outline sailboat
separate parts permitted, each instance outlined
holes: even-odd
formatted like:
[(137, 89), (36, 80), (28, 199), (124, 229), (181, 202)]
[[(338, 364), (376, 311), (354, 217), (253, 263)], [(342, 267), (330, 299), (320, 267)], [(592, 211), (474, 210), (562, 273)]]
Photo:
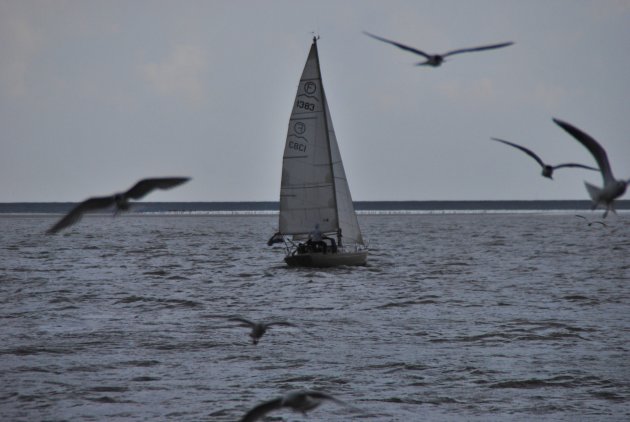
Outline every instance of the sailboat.
[(285, 261), (289, 266), (318, 267), (329, 267), (343, 265), (366, 265), (368, 251), (363, 239), (353, 204), (330, 114), (322, 81), (317, 46), (317, 37), (314, 37), (301, 77), (289, 122), (284, 152), (280, 196), (279, 230), (267, 243), (284, 242), (286, 249)]

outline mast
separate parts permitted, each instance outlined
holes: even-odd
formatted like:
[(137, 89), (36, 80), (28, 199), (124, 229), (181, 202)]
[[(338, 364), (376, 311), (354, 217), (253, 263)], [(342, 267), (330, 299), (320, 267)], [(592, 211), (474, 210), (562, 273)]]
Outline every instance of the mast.
[(321, 85), (322, 97), (322, 106), (324, 121), (329, 160), (330, 170), (332, 177), (333, 200), (334, 202), (335, 216), (337, 223), (337, 231), (339, 231), (340, 227), (339, 209), (337, 203), (337, 194), (336, 177), (334, 169), (331, 144), (330, 143), (330, 135), (328, 121), (328, 109), (323, 80), (317, 46), (317, 42), (318, 36), (313, 36), (313, 43), (315, 47), (317, 67)]

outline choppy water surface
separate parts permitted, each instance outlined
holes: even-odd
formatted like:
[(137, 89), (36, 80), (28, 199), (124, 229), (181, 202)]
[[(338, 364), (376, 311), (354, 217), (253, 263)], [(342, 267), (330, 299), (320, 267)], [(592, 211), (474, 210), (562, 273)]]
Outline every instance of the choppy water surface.
[[(292, 390), (306, 388), (325, 391), (367, 412), (362, 415), (328, 402), (305, 417), (288, 411), (273, 412), (268, 420), (348, 421), (499, 420), (630, 420), (630, 214), (609, 218), (609, 227), (588, 226), (570, 214), (483, 214), (364, 216), (359, 219), (371, 247), (368, 267), (319, 270), (286, 268), (281, 249), (264, 246), (278, 219), (273, 216), (161, 216), (89, 217), (57, 236), (42, 235), (57, 216), (0, 216), (0, 413), (6, 421), (179, 420), (237, 421), (250, 407)], [(247, 330), (223, 318), (234, 314), (256, 320), (287, 319), (302, 328), (272, 327), (257, 346), (251, 345)]]

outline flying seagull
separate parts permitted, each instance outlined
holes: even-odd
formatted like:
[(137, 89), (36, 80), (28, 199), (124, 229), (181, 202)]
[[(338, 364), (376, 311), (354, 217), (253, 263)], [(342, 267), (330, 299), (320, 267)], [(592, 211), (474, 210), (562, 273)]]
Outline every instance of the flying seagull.
[(253, 422), (260, 419), (269, 413), (283, 407), (287, 407), (306, 416), (307, 412), (316, 408), (324, 401), (328, 400), (344, 406), (349, 407), (357, 411), (362, 411), (330, 395), (322, 392), (310, 390), (304, 390), (289, 393), (286, 395), (260, 404), (248, 411), (240, 421), (243, 422)]
[(513, 42), (506, 42), (497, 44), (453, 50), (443, 54), (428, 54), (422, 51), (391, 40), (386, 39), (365, 31), (362, 32), (365, 34), (376, 39), (396, 46), (404, 50), (423, 56), (427, 61), (416, 63), (417, 67), (423, 65), (437, 67), (441, 65), (445, 61), (445, 57), (456, 54), (468, 52), (472, 52), (493, 49), (505, 47), (514, 44)]
[(600, 224), (604, 227), (608, 227), (607, 226), (604, 222), (600, 221), (591, 221), (585, 217), (581, 215), (574, 215), (577, 217), (582, 219), (586, 221), (586, 222), (589, 227), (593, 225), (594, 224)]
[(553, 179), (552, 175), (554, 170), (559, 168), (568, 167), (572, 167), (583, 168), (598, 171), (597, 168), (575, 163), (566, 163), (553, 166), (544, 163), (540, 157), (528, 148), (519, 145), (508, 141), (496, 138), (491, 138), (492, 140), (504, 143), (520, 150), (524, 152), (533, 158), (539, 163), (542, 168), (542, 176), (547, 177), (545, 178)]
[(152, 178), (140, 180), (131, 188), (125, 192), (103, 197), (93, 197), (85, 200), (76, 206), (52, 227), (47, 232), (47, 234), (53, 234), (79, 221), (83, 214), (87, 212), (105, 208), (112, 206), (116, 207), (116, 214), (121, 211), (125, 211), (130, 208), (129, 199), (139, 199), (143, 197), (153, 190), (158, 189), (169, 189), (179, 185), (191, 179), (187, 177), (173, 177), (171, 178)]
[(613, 175), (606, 152), (600, 144), (590, 136), (579, 129), (564, 121), (554, 118), (553, 121), (574, 137), (579, 142), (588, 149), (595, 159), (599, 166), (603, 180), (603, 187), (599, 188), (590, 184), (585, 181), (585, 186), (593, 203), (592, 209), (596, 209), (600, 205), (606, 208), (602, 218), (606, 217), (609, 211), (616, 213), (614, 206), (614, 200), (624, 194), (630, 180), (616, 180)]
[(255, 322), (239, 317), (232, 317), (228, 320), (239, 322), (241, 323), (240, 325), (244, 327), (248, 327), (252, 329), (251, 333), (248, 335), (252, 338), (252, 342), (255, 346), (259, 342), (260, 338), (266, 333), (267, 329), (274, 325), (297, 327), (293, 324), (285, 321), (275, 321), (267, 323), (259, 322)]

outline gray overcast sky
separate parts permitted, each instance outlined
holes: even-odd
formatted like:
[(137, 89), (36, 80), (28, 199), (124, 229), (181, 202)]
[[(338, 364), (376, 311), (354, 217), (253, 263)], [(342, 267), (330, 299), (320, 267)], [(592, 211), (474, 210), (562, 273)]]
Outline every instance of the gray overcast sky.
[[(570, 161), (595, 164), (588, 151), (550, 120), (553, 116), (569, 121), (597, 139), (607, 149), (616, 178), (630, 178), (630, 0), (342, 1), (61, 1), (0, 0), (0, 202), (33, 201), (80, 201), (89, 196), (124, 190), (144, 176), (189, 175), (194, 180), (172, 191), (152, 193), (146, 201), (257, 201), (278, 199), (283, 150), (290, 111), (314, 30), (320, 34), (319, 49), (324, 85), (354, 200), (587, 199), (583, 180), (602, 185), (599, 173), (576, 169), (558, 170), (553, 181), (543, 178), (536, 163), (520, 151), (488, 140), (492, 136), (529, 146), (551, 164)], [(452, 56), (441, 68), (414, 67), (419, 57), (361, 34), (363, 30), (431, 52), (508, 41), (517, 43), (504, 49)]]

